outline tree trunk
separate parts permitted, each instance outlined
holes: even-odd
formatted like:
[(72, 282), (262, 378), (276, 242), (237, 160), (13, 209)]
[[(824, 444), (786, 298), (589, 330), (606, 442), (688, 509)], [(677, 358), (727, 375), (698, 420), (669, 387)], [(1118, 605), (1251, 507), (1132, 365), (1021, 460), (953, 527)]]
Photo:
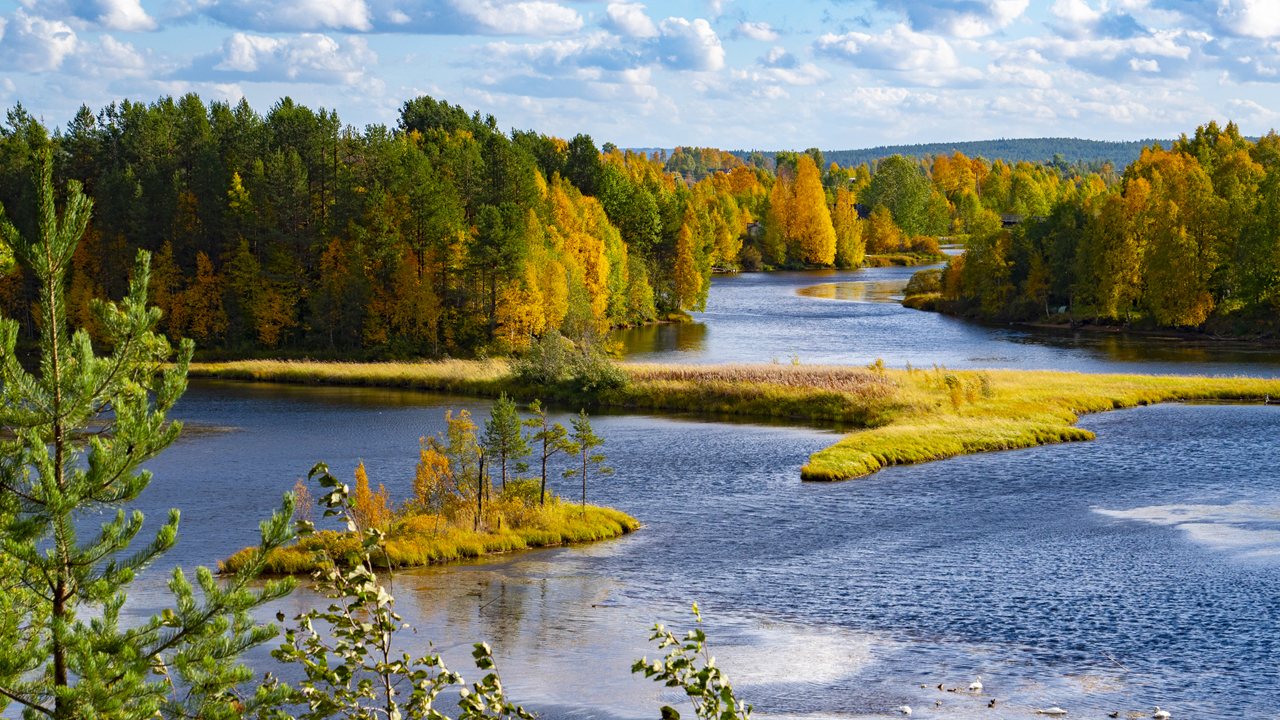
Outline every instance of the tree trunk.
[(480, 457), (477, 484), (477, 512), (474, 525), (474, 531), (479, 532), (481, 519), (483, 513), (484, 465), (485, 457), (482, 453)]

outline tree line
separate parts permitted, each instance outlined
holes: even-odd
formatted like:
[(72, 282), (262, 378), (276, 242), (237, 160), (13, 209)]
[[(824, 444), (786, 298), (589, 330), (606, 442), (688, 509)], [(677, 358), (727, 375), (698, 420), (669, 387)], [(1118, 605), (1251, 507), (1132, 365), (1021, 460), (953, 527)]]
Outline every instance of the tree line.
[[(123, 297), (137, 249), (154, 254), (149, 301), (164, 311), (160, 329), (171, 338), (193, 338), (206, 354), (328, 354), (357, 358), (517, 353), (552, 329), (580, 344), (610, 327), (648, 323), (704, 308), (713, 271), (822, 266), (859, 267), (868, 253), (937, 252), (929, 237), (970, 233), (985, 213), (1045, 214), (1066, 193), (1107, 187), (1108, 177), (1073, 166), (939, 156), (926, 163), (899, 156), (852, 168), (826, 162), (819, 149), (740, 157), (712, 148), (683, 147), (647, 154), (598, 146), (584, 133), (567, 140), (531, 131), (499, 131), (496, 119), (424, 96), (403, 103), (396, 126), (345, 127), (335, 113), (282, 99), (262, 115), (247, 104), (205, 103), (194, 94), (145, 104), (125, 100), (95, 112), (84, 106), (66, 126), (50, 131), (18, 104), (0, 130), (0, 200), (17, 228), (30, 232), (37, 220), (31, 168), (44, 151), (53, 155), (55, 187), (76, 179), (97, 208), (73, 259), (65, 297), (72, 322), (100, 340), (105, 332), (90, 311), (95, 300)], [(18, 320), (28, 345), (37, 332), (34, 275), (20, 264), (0, 263), (0, 309)]]
[(974, 230), (964, 256), (953, 260), (942, 277), (939, 290), (959, 310), (998, 318), (1034, 318), (1065, 308), (1072, 316), (1166, 327), (1195, 327), (1215, 319), (1249, 323), (1273, 320), (1280, 305), (1280, 138), (1274, 131), (1254, 142), (1242, 137), (1234, 123), (1221, 127), (1212, 121), (1166, 148), (1150, 145), (1109, 187), (1085, 183), (1055, 199), (1043, 216), (1008, 230), (991, 224)]

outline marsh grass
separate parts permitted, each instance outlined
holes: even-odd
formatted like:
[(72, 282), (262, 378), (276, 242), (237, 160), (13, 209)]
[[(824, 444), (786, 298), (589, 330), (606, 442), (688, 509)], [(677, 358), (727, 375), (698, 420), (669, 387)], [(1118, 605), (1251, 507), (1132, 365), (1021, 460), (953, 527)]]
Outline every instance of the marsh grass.
[(802, 479), (818, 481), (844, 480), (864, 476), (890, 465), (924, 462), (973, 453), (1031, 447), (1051, 443), (1091, 440), (1095, 434), (1073, 425), (1084, 414), (1175, 401), (1210, 400), (1258, 401), (1266, 394), (1280, 393), (1280, 380), (1266, 379), (1120, 375), (1089, 375), (1077, 373), (1009, 371), (955, 372), (942, 368), (934, 370), (888, 370), (886, 376), (898, 385), (899, 410), (884, 425), (852, 433), (834, 445), (814, 454), (802, 469)]
[[(468, 528), (470, 517), (437, 518), (435, 514), (414, 514), (392, 522), (387, 528), (387, 538), (382, 550), (375, 554), (375, 564), (380, 567), (404, 568), (479, 557), (486, 555), (614, 538), (640, 529), (639, 521), (623, 512), (609, 508), (561, 502), (553, 498), (545, 507), (533, 509), (522, 518), (506, 518), (492, 523), (489, 531), (475, 531)], [(283, 574), (303, 573), (316, 569), (316, 557), (320, 550), (327, 550), (330, 557), (340, 558), (359, 549), (359, 539), (351, 533), (324, 531), (300, 541), (295, 545), (275, 550), (268, 560), (267, 572)], [(221, 572), (234, 572), (246, 561), (252, 549), (247, 548), (220, 563)]]
[(509, 365), (503, 360), (468, 361), (462, 360), (363, 363), (303, 360), (244, 360), (224, 363), (192, 363), (189, 377), (198, 377), (284, 383), (395, 387), (467, 394), (496, 395), (502, 390), (510, 376)]
[[(924, 462), (965, 454), (1093, 439), (1093, 433), (1073, 426), (1079, 415), (1164, 402), (1207, 400), (1258, 401), (1266, 394), (1280, 398), (1280, 380), (1181, 376), (1101, 375), (1040, 371), (1006, 371), (896, 370), (875, 364), (870, 368), (773, 364), (732, 364), (697, 366), (619, 363), (632, 381), (623, 387), (572, 400), (594, 405), (846, 422), (864, 429), (813, 455), (801, 471), (803, 480), (844, 480), (867, 475), (889, 465)], [(505, 361), (454, 361), (434, 363), (345, 363), (253, 361), (193, 366), (191, 375), (265, 381), (388, 386), (494, 396), (503, 390), (520, 399), (565, 400), (515, 384)]]

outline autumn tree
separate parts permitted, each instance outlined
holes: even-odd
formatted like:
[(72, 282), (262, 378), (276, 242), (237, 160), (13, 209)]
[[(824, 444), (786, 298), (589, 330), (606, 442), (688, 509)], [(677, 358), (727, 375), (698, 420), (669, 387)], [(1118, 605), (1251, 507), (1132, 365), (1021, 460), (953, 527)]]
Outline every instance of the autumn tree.
[(797, 168), (797, 176), (788, 206), (785, 224), (787, 231), (787, 243), (794, 257), (808, 263), (823, 265), (829, 265), (834, 261), (836, 250), (836, 237), (821, 181), (821, 176), (812, 156), (806, 154), (799, 157)]
[(364, 464), (361, 462), (355, 470), (356, 486), (352, 494), (352, 515), (360, 532), (371, 529), (382, 528), (392, 520), (392, 511), (389, 493), (380, 483), (377, 491), (372, 491)]
[(866, 243), (863, 234), (864, 223), (860, 220), (854, 201), (853, 193), (845, 187), (841, 187), (836, 194), (835, 210), (833, 214), (833, 225), (836, 237), (835, 263), (840, 268), (856, 268), (861, 266), (865, 255)]

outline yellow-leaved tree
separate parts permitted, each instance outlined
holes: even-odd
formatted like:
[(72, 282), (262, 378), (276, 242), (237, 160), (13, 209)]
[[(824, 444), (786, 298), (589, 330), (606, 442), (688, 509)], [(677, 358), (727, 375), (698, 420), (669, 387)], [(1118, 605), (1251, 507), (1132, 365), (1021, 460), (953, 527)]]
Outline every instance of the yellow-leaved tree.
[(871, 213), (868, 223), (865, 243), (866, 253), (871, 254), (879, 254), (899, 252), (904, 235), (894, 222), (890, 210), (883, 205), (877, 205)]
[(695, 255), (695, 239), (698, 227), (697, 217), (691, 203), (686, 206), (683, 222), (678, 235), (676, 259), (674, 271), (675, 294), (679, 299), (682, 307), (695, 307), (702, 284), (702, 276), (698, 270)]
[(791, 195), (787, 220), (787, 245), (794, 257), (808, 263), (829, 265), (835, 260), (836, 246), (836, 235), (827, 205), (820, 172), (811, 156), (803, 153), (798, 159), (797, 176)]
[(380, 484), (377, 492), (372, 492), (364, 465), (361, 461), (355, 472), (356, 487), (352, 495), (353, 508), (352, 517), (356, 524), (359, 531), (363, 533), (367, 529), (383, 527), (391, 521), (392, 515), (390, 504), (389, 492)]
[(861, 266), (865, 253), (865, 241), (863, 235), (863, 224), (859, 219), (852, 192), (843, 187), (837, 191), (835, 210), (832, 220), (836, 236), (835, 264), (840, 268), (855, 268)]

